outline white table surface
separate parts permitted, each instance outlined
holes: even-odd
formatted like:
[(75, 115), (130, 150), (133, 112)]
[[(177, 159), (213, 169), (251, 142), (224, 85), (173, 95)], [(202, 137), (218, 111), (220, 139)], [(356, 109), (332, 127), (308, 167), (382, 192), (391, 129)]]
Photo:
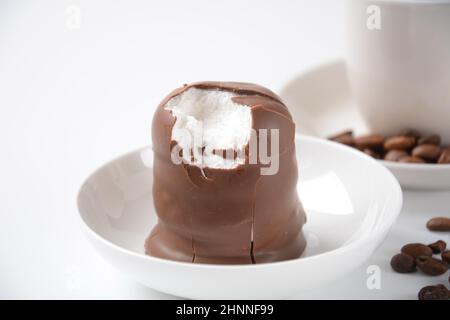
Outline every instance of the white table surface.
[[(141, 286), (120, 273), (101, 259), (83, 237), (77, 224), (75, 200), (78, 188), (89, 173), (113, 157), (147, 144), (150, 140), (150, 123), (155, 106), (169, 91), (183, 83), (199, 80), (231, 80), (256, 82), (278, 91), (288, 81), (308, 69), (344, 55), (344, 1), (329, 0), (291, 1), (166, 1), (0, 1), (0, 298), (62, 298), (151, 299), (174, 298)], [(427, 231), (424, 226), (429, 217), (450, 213), (450, 192), (406, 193), (403, 212), (386, 240), (366, 264), (345, 278), (297, 298), (376, 299), (415, 298), (417, 290), (425, 285), (448, 281), (445, 276), (433, 278), (417, 274), (401, 275), (393, 273), (389, 266), (390, 257), (406, 242), (415, 241), (429, 243), (445, 236)], [(366, 268), (376, 264), (381, 270), (381, 289), (368, 290)], [(78, 29), (66, 21), (73, 10), (81, 9), (81, 23)]]

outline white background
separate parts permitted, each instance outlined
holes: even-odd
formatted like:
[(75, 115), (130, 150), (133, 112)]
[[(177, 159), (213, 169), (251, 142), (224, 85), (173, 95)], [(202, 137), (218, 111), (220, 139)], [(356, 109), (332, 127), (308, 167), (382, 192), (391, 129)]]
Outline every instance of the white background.
[[(186, 82), (201, 80), (230, 80), (256, 82), (277, 91), (288, 81), (311, 67), (342, 57), (344, 53), (344, 1), (328, 0), (278, 1), (180, 1), (0, 1), (0, 298), (171, 298), (133, 282), (104, 262), (89, 245), (80, 232), (75, 201), (77, 190), (86, 176), (97, 167), (114, 157), (149, 143), (151, 118), (155, 107), (168, 92)], [(316, 291), (300, 295), (295, 298), (415, 298), (417, 290), (424, 285), (447, 281), (445, 277), (433, 278), (417, 275), (397, 275), (390, 270), (389, 259), (407, 241), (432, 242), (443, 236), (425, 231), (424, 224), (430, 216), (449, 213), (450, 193), (407, 193), (405, 207), (400, 219), (384, 244), (368, 262), (351, 275)], [(381, 290), (368, 290), (366, 268), (373, 263), (381, 267)], [(81, 10), (81, 28), (73, 30), (67, 27), (70, 4)]]

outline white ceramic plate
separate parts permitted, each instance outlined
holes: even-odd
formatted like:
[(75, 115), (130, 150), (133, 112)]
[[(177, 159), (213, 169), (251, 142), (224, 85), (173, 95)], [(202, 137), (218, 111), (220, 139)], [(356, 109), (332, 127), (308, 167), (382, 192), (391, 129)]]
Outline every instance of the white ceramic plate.
[[(363, 134), (368, 132), (367, 125), (359, 113), (356, 104), (353, 100), (347, 78), (345, 63), (341, 61), (337, 61), (319, 67), (303, 74), (289, 82), (281, 92), (281, 97), (289, 107), (297, 126), (297, 132), (316, 136), (324, 138), (347, 129), (354, 129), (356, 134)], [(406, 164), (381, 161), (396, 176), (403, 188), (412, 189), (450, 189), (450, 165), (416, 164)]]
[(365, 261), (382, 241), (400, 212), (402, 201), (402, 193), (397, 181), (388, 170), (366, 155), (350, 148), (318, 138), (302, 136), (297, 138), (297, 155), (300, 166), (300, 179), (298, 190), (307, 213), (308, 223), (304, 226), (308, 243), (306, 250), (301, 258), (289, 261), (256, 265), (238, 265), (234, 266), (181, 263), (143, 255), (144, 241), (157, 220), (152, 201), (152, 152), (150, 147), (135, 151), (114, 160), (94, 172), (81, 187), (78, 198), (78, 205), (83, 228), (92, 244), (105, 259), (128, 275), (147, 286), (166, 293), (189, 298), (228, 299), (243, 299), (286, 298), (298, 292), (321, 286), (353, 270)]

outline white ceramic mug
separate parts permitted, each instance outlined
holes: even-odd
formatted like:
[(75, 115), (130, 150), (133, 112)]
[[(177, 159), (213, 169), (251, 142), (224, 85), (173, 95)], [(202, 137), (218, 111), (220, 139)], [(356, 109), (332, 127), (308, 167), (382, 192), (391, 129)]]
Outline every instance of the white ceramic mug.
[(348, 51), (347, 60), (349, 78), (353, 93), (362, 115), (373, 132), (392, 135), (401, 129), (411, 128), (427, 133), (435, 132), (441, 134), (445, 143), (450, 143), (450, 0), (347, 0)]

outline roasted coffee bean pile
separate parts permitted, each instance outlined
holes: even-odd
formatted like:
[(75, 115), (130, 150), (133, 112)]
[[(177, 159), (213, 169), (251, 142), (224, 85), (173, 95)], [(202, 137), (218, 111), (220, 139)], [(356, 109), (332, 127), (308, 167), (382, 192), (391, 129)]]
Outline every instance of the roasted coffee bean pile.
[[(400, 273), (410, 273), (414, 272), (418, 269), (423, 273), (432, 276), (438, 276), (444, 274), (449, 270), (450, 260), (450, 250), (446, 250), (448, 244), (443, 240), (439, 240), (427, 245), (419, 243), (412, 243), (404, 245), (401, 249), (401, 253), (397, 254), (393, 256), (390, 263), (393, 270)], [(443, 283), (438, 285), (426, 286), (419, 291), (418, 296), (419, 300), (446, 300), (450, 299), (450, 291)], [(437, 217), (428, 221), (426, 226), (429, 230), (436, 231), (450, 231), (450, 218), (444, 217)]]
[(354, 137), (353, 131), (348, 130), (330, 137), (327, 139), (337, 142), (356, 148), (374, 158), (389, 161), (408, 163), (423, 163), (446, 164), (450, 164), (450, 146), (441, 146), (441, 137), (436, 134), (426, 136), (422, 136), (417, 132), (413, 130), (406, 130), (394, 136), (385, 137), (381, 135), (375, 134)]

